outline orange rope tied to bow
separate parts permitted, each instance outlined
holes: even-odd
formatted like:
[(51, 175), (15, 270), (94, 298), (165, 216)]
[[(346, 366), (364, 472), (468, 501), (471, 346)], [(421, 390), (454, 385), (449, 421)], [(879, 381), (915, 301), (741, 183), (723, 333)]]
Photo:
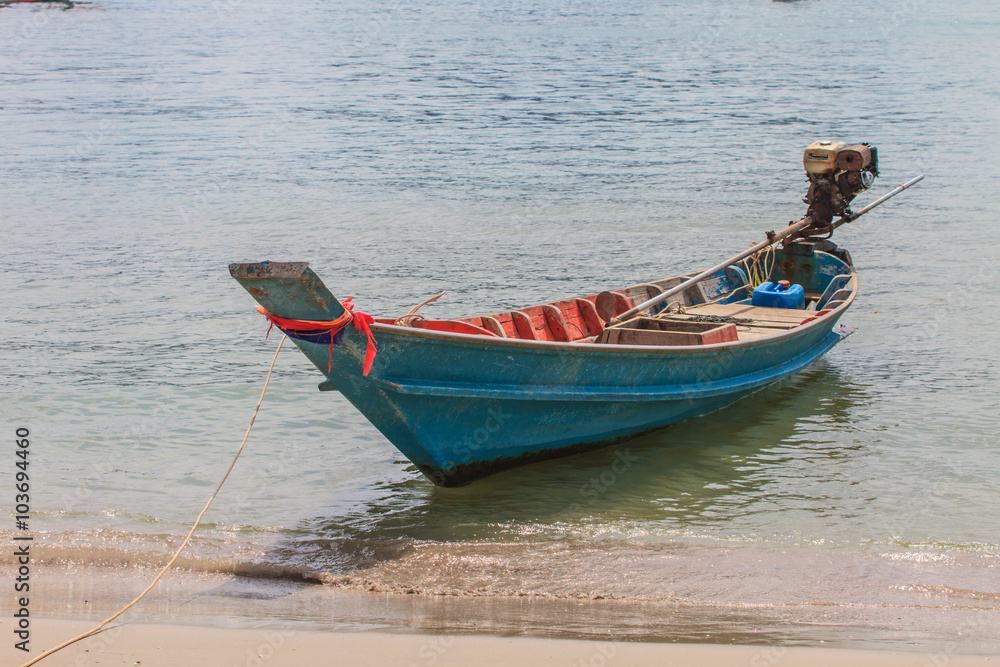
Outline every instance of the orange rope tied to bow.
[(353, 312), (354, 305), (349, 297), (340, 303), (346, 309), (341, 316), (331, 321), (319, 321), (285, 318), (271, 314), (262, 306), (257, 306), (257, 311), (265, 316), (269, 320), (270, 325), (267, 336), (276, 324), (283, 332), (302, 335), (315, 335), (328, 333), (330, 337), (328, 372), (332, 371), (332, 355), (335, 336), (351, 321), (357, 330), (365, 334), (368, 340), (363, 370), (363, 376), (368, 375), (377, 351), (374, 338), (369, 325), (375, 321), (371, 316), (361, 312)]
[(370, 324), (374, 323), (374, 318), (369, 315), (362, 312), (353, 312), (354, 306), (352, 302), (352, 298), (346, 298), (341, 302), (346, 312), (353, 314), (352, 321), (356, 329), (365, 334), (368, 340), (363, 370), (363, 377), (368, 375), (377, 351), (374, 338), (370, 328)]

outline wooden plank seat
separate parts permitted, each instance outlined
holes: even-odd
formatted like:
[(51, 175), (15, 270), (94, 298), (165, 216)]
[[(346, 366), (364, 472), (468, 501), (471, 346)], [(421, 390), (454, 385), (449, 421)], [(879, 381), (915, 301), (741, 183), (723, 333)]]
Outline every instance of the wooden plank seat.
[[(558, 301), (481, 317), (482, 327), (499, 336), (516, 339), (563, 342), (589, 342), (604, 331), (604, 324), (598, 315), (595, 305), (596, 294), (587, 297)], [(634, 301), (624, 294), (615, 292), (615, 315), (634, 307)]]
[[(567, 342), (586, 342), (602, 333), (604, 326), (591, 299), (595, 297), (569, 299), (491, 315), (456, 320), (482, 329), (495, 336), (516, 339)], [(632, 301), (623, 295), (616, 294), (616, 312), (623, 312), (632, 306)]]
[(578, 308), (576, 314), (571, 314), (568, 308), (566, 314), (571, 316), (568, 322), (561, 307), (561, 301), (554, 304), (542, 304), (510, 312), (520, 339), (565, 342), (571, 342), (579, 338), (585, 337), (579, 325), (580, 317)]
[(550, 309), (546, 311), (554, 316), (556, 311), (562, 317), (561, 321), (566, 333), (566, 341), (573, 342), (599, 335), (604, 329), (604, 325), (598, 316), (595, 305), (586, 299), (569, 299), (550, 304), (545, 308)]
[[(708, 300), (701, 287), (701, 283), (696, 283), (668, 300), (668, 303), (674, 301), (678, 301), (684, 306), (700, 304), (704, 303)], [(688, 274), (688, 275), (669, 278), (650, 283), (650, 285), (657, 287), (661, 293), (679, 285), (697, 274)]]
[(579, 312), (585, 326), (585, 330), (592, 336), (596, 336), (603, 332), (604, 328), (604, 324), (598, 314), (594, 303), (586, 299), (581, 298), (574, 300)]
[(671, 315), (670, 319), (695, 319), (700, 315), (740, 318), (753, 321), (745, 323), (735, 323), (739, 340), (747, 340), (777, 333), (799, 326), (807, 320), (818, 316), (815, 310), (760, 307), (744, 303), (710, 304), (688, 307), (684, 313)]
[(497, 318), (490, 316), (482, 316), (483, 327), (491, 331), (499, 337), (508, 337), (506, 331), (499, 320)]
[(538, 335), (536, 334), (534, 325), (529, 314), (523, 311), (510, 311), (510, 315), (515, 326), (516, 332), (516, 338), (531, 340), (539, 340)]
[[(616, 291), (608, 293), (612, 294), (615, 300), (615, 306), (613, 316), (616, 316), (634, 307), (635, 303), (632, 298), (621, 292)], [(581, 298), (590, 302), (595, 305), (595, 313), (596, 311), (596, 304), (599, 294), (594, 294)]]
[[(664, 289), (653, 283), (641, 283), (621, 290), (622, 293), (635, 304), (644, 302), (663, 293)], [(644, 310), (641, 314), (654, 314), (665, 308), (665, 304), (657, 304), (648, 309)]]
[(504, 312), (502, 313), (496, 313), (487, 317), (496, 321), (504, 331), (505, 337), (515, 339), (519, 337), (511, 312)]

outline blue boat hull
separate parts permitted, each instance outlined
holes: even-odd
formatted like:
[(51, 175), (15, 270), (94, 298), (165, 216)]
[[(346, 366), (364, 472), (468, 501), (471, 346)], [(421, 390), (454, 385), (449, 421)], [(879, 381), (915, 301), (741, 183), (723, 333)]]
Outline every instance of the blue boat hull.
[[(514, 466), (602, 447), (718, 409), (810, 365), (845, 336), (830, 324), (790, 341), (775, 341), (698, 353), (550, 349), (558, 346), (489, 345), (446, 337), (411, 336), (376, 328), (379, 353), (368, 379), (359, 374), (367, 340), (351, 331), (340, 346), (334, 346), (333, 365), (323, 389), (336, 388), (370, 420), (390, 441), (434, 483), (443, 486), (461, 485)], [(324, 372), (329, 362), (329, 347), (296, 340), (297, 345)], [(489, 370), (502, 368), (502, 377)]]
[[(387, 324), (371, 325), (378, 351), (368, 376), (362, 373), (368, 338), (351, 325), (335, 343), (294, 338), (296, 345), (327, 377), (319, 389), (340, 391), (368, 420), (436, 485), (457, 486), (519, 465), (598, 448), (725, 407), (747, 395), (799, 371), (818, 359), (849, 333), (835, 326), (853, 297), (825, 317), (784, 332), (745, 341), (693, 346), (604, 345), (517, 340), (430, 331)], [(342, 315), (343, 308), (308, 268), (296, 279), (296, 269), (281, 275), (265, 263), (237, 278), (269, 312), (302, 319), (329, 320)]]

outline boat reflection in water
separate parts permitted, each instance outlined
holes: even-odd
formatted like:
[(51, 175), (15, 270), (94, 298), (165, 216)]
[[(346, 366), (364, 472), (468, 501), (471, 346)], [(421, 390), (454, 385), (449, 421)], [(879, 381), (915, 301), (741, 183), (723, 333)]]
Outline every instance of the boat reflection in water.
[(270, 548), (265, 560), (310, 576), (326, 573), (347, 574), (412, 554), (416, 544), (501, 543), (527, 547), (536, 540), (571, 539), (587, 542), (602, 530), (617, 535), (635, 526), (662, 531), (667, 543), (677, 536), (699, 530), (730, 532), (734, 522), (785, 494), (819, 483), (832, 468), (815, 464), (818, 458), (833, 459), (863, 456), (862, 445), (844, 443), (836, 437), (851, 420), (851, 410), (868, 399), (864, 389), (849, 382), (835, 366), (823, 363), (729, 407), (726, 419), (694, 419), (620, 445), (505, 472), (464, 488), (448, 489), (431, 488), (415, 478), (387, 484), (361, 506), (331, 509), (330, 514), (303, 521)]

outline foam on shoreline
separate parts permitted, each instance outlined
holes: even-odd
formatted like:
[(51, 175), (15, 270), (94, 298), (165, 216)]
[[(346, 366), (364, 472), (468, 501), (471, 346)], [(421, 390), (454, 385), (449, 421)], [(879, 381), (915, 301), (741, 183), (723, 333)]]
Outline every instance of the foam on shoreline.
[[(145, 599), (121, 619), (128, 624), (176, 624), (244, 630), (289, 627), (303, 633), (337, 634), (362, 632), (425, 633), (435, 636), (460, 637), (484, 635), (620, 643), (706, 644), (763, 648), (804, 647), (913, 652), (925, 655), (1000, 654), (996, 629), (1000, 624), (1000, 611), (992, 608), (935, 606), (909, 607), (824, 603), (792, 605), (700, 604), (689, 602), (641, 602), (611, 599), (448, 595), (374, 589), (179, 569), (169, 572)], [(55, 643), (42, 640), (42, 628), (54, 620), (85, 620), (92, 627), (132, 599), (156, 574), (151, 567), (68, 565), (37, 565), (32, 571), (31, 609), (33, 649), (42, 650)], [(0, 633), (10, 623), (13, 601), (0, 598)]]

